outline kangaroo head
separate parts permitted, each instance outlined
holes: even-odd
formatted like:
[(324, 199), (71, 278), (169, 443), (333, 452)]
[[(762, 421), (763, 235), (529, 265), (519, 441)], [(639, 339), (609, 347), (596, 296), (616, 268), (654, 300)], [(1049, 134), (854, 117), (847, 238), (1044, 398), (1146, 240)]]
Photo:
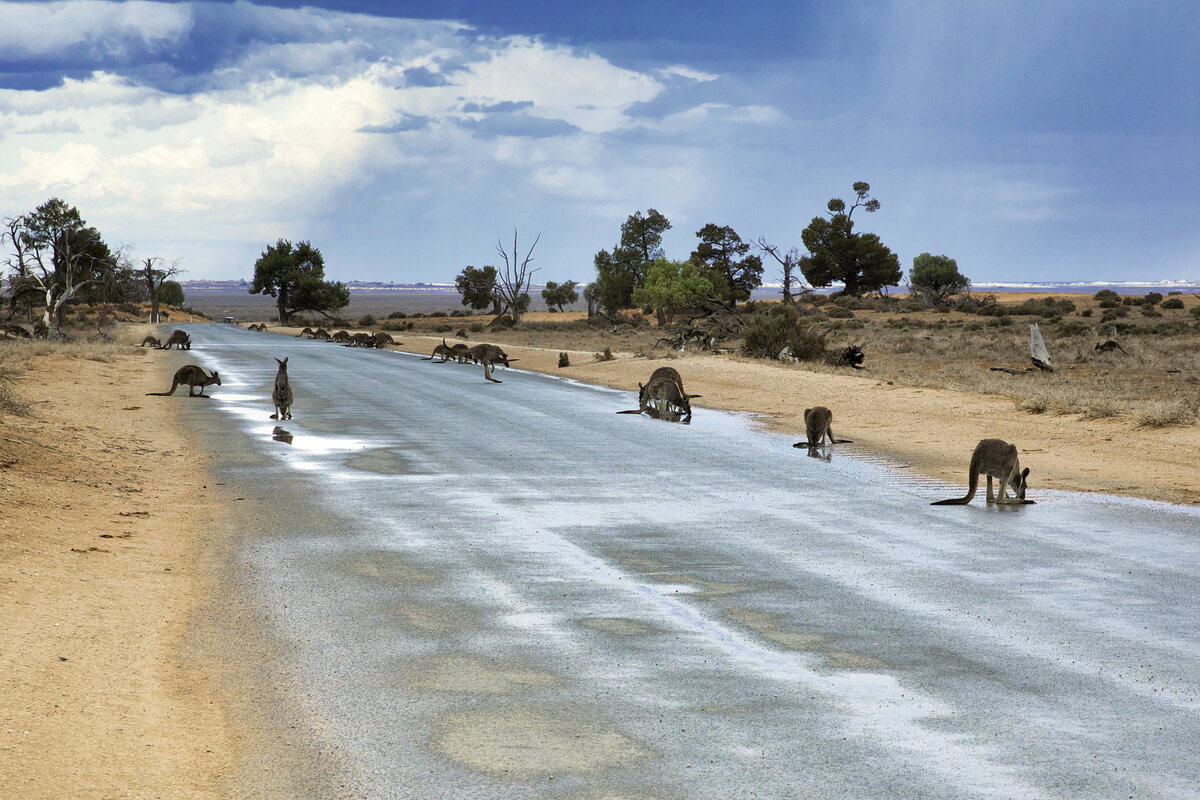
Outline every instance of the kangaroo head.
[(282, 361), (277, 358), (275, 359), (279, 365), (281, 371), (286, 372), (287, 364), (289, 357), (285, 357)]
[(1019, 478), (1015, 478), (1010, 483), (1017, 497), (1023, 500), (1025, 499), (1027, 484), (1027, 477), (1031, 469), (1027, 467), (1020, 473)]
[(211, 377), (213, 382), (217, 385), (221, 385), (221, 381), (218, 372), (214, 371)]

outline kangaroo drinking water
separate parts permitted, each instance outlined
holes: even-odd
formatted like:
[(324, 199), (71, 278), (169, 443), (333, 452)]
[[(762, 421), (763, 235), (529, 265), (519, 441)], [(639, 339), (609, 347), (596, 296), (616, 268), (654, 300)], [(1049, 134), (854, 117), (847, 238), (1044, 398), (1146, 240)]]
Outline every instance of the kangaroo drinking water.
[(180, 349), (191, 349), (191, 343), (190, 336), (184, 331), (180, 329), (175, 329), (170, 336), (162, 346), (162, 349), (171, 349), (174, 345)]
[[(204, 392), (204, 388), (210, 385), (221, 385), (221, 381), (216, 370), (210, 376), (200, 367), (196, 365), (186, 365), (179, 368), (174, 375), (172, 386), (169, 391), (160, 393), (147, 393), (147, 396), (171, 396), (180, 385), (186, 384), (189, 388), (189, 397), (209, 397)], [(201, 388), (198, 394), (194, 391), (197, 386)]]
[(290, 410), (294, 397), (287, 370), (288, 357), (282, 360), (275, 358), (279, 365), (272, 394), (272, 398), (276, 413), (272, 415), (271, 419), (283, 420), (293, 418)]
[[(1021, 469), (1016, 446), (999, 439), (984, 439), (979, 442), (972, 454), (969, 470), (969, 487), (966, 497), (935, 501), (931, 505), (967, 505), (976, 494), (980, 474), (987, 475), (987, 503), (1000, 505), (1023, 504), (1033, 504), (1034, 500), (1025, 500), (1029, 468)], [(999, 494), (993, 498), (993, 477), (1000, 481)], [(1010, 498), (1006, 494), (1010, 486), (1016, 496)]]
[(652, 375), (645, 385), (639, 383), (639, 409), (617, 412), (625, 414), (637, 414), (646, 413), (652, 417), (669, 421), (678, 421), (682, 418), (690, 419), (692, 413), (689, 400), (700, 395), (689, 395), (684, 390), (681, 377), (673, 367), (659, 367)]
[(817, 406), (805, 410), (804, 417), (806, 432), (806, 441), (798, 442), (792, 446), (798, 448), (805, 447), (813, 449), (823, 446), (827, 437), (830, 444), (841, 443), (851, 443), (851, 440), (835, 438), (831, 428), (832, 418), (832, 412), (824, 406)]
[(140, 346), (144, 347), (148, 346), (161, 349), (162, 345), (160, 339), (152, 335), (146, 335), (144, 338)]

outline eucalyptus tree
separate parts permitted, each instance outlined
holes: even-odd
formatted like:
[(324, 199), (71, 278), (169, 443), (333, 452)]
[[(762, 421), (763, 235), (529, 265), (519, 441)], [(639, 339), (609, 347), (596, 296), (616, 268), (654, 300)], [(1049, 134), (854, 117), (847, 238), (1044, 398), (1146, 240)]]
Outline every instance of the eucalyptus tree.
[(294, 245), (288, 240), (280, 238), (275, 245), (267, 246), (255, 263), (253, 283), (248, 293), (269, 295), (276, 298), (279, 322), (284, 325), (291, 316), (301, 311), (315, 311), (326, 316), (350, 304), (350, 290), (341, 282), (329, 282), (324, 279), (324, 260), (321, 252), (306, 240)]
[(856, 200), (848, 209), (841, 198), (832, 198), (827, 205), (829, 217), (814, 217), (802, 233), (802, 240), (810, 255), (800, 258), (799, 266), (806, 280), (815, 287), (825, 287), (836, 281), (843, 283), (845, 295), (858, 296), (865, 292), (882, 290), (886, 286), (897, 286), (902, 276), (898, 257), (882, 243), (875, 233), (855, 233), (852, 215), (860, 207), (867, 213), (873, 213), (880, 208), (880, 201), (869, 197), (870, 185), (865, 182), (857, 182), (853, 184)]

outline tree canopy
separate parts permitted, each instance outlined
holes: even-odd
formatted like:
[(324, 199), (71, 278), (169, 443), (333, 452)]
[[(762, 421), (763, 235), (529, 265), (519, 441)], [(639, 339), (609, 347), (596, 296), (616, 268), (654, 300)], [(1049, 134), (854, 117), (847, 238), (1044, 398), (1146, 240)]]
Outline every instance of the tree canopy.
[(578, 301), (579, 295), (576, 289), (576, 281), (567, 281), (561, 284), (552, 281), (548, 281), (541, 293), (544, 303), (549, 307), (556, 307), (562, 313), (564, 305), (570, 305)]
[(482, 310), (491, 305), (495, 313), (499, 314), (499, 299), (496, 289), (498, 273), (494, 266), (486, 266), (479, 268), (469, 265), (463, 269), (455, 279), (456, 290), (462, 295), (462, 305), (468, 306), (474, 310)]
[(701, 240), (691, 256), (712, 284), (714, 295), (731, 308), (739, 301), (748, 300), (753, 289), (760, 286), (763, 267), (761, 257), (747, 254), (751, 247), (750, 243), (744, 242), (731, 227), (709, 223), (695, 233)]
[(802, 240), (810, 255), (801, 258), (799, 264), (802, 274), (811, 285), (818, 287), (828, 286), (835, 281), (843, 283), (847, 295), (857, 296), (869, 291), (878, 291), (886, 286), (897, 286), (903, 274), (898, 257), (882, 243), (877, 235), (855, 233), (852, 215), (859, 207), (871, 214), (879, 209), (880, 201), (869, 197), (870, 185), (864, 182), (857, 182), (852, 186), (857, 198), (847, 211), (845, 201), (833, 197), (827, 205), (830, 218), (814, 217), (802, 234)]
[(254, 280), (248, 293), (269, 295), (277, 298), (279, 322), (284, 324), (293, 315), (301, 311), (314, 311), (329, 316), (333, 312), (350, 304), (350, 289), (340, 282), (324, 281), (324, 260), (321, 252), (308, 241), (303, 241), (293, 246), (292, 242), (282, 238), (262, 252), (255, 264)]
[(909, 274), (909, 283), (913, 291), (927, 299), (931, 304), (938, 305), (969, 287), (971, 281), (959, 272), (956, 260), (944, 255), (935, 256), (928, 253), (923, 253), (913, 259), (913, 266)]
[(654, 307), (658, 313), (660, 323), (666, 322), (679, 310), (713, 295), (713, 283), (701, 273), (695, 261), (672, 261), (661, 257), (650, 264), (644, 282), (633, 291), (633, 301), (636, 305)]
[(632, 297), (634, 289), (643, 282), (649, 264), (664, 255), (661, 244), (663, 233), (673, 227), (666, 217), (651, 207), (644, 215), (640, 210), (632, 213), (622, 225), (620, 242), (611, 250), (601, 250), (594, 256), (594, 265), (597, 271), (596, 294), (600, 303), (607, 311), (612, 312), (631, 307), (634, 303)]

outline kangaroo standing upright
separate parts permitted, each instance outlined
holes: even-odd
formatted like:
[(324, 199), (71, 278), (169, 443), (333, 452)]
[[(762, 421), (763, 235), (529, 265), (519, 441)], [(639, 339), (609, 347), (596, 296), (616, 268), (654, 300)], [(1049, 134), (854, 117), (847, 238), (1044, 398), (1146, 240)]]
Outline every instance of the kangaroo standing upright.
[(279, 366), (272, 394), (272, 398), (276, 413), (272, 415), (271, 419), (283, 420), (293, 418), (290, 409), (293, 403), (294, 397), (287, 370), (288, 357), (282, 360), (276, 359)]
[[(172, 385), (169, 391), (158, 393), (147, 393), (148, 396), (169, 396), (173, 395), (177, 387), (183, 384), (187, 384), (189, 388), (189, 397), (209, 397), (204, 392), (204, 388), (210, 385), (221, 385), (221, 381), (216, 370), (210, 376), (200, 367), (196, 365), (185, 365), (177, 370), (174, 376)], [(194, 391), (197, 386), (201, 387), (198, 394)]]

